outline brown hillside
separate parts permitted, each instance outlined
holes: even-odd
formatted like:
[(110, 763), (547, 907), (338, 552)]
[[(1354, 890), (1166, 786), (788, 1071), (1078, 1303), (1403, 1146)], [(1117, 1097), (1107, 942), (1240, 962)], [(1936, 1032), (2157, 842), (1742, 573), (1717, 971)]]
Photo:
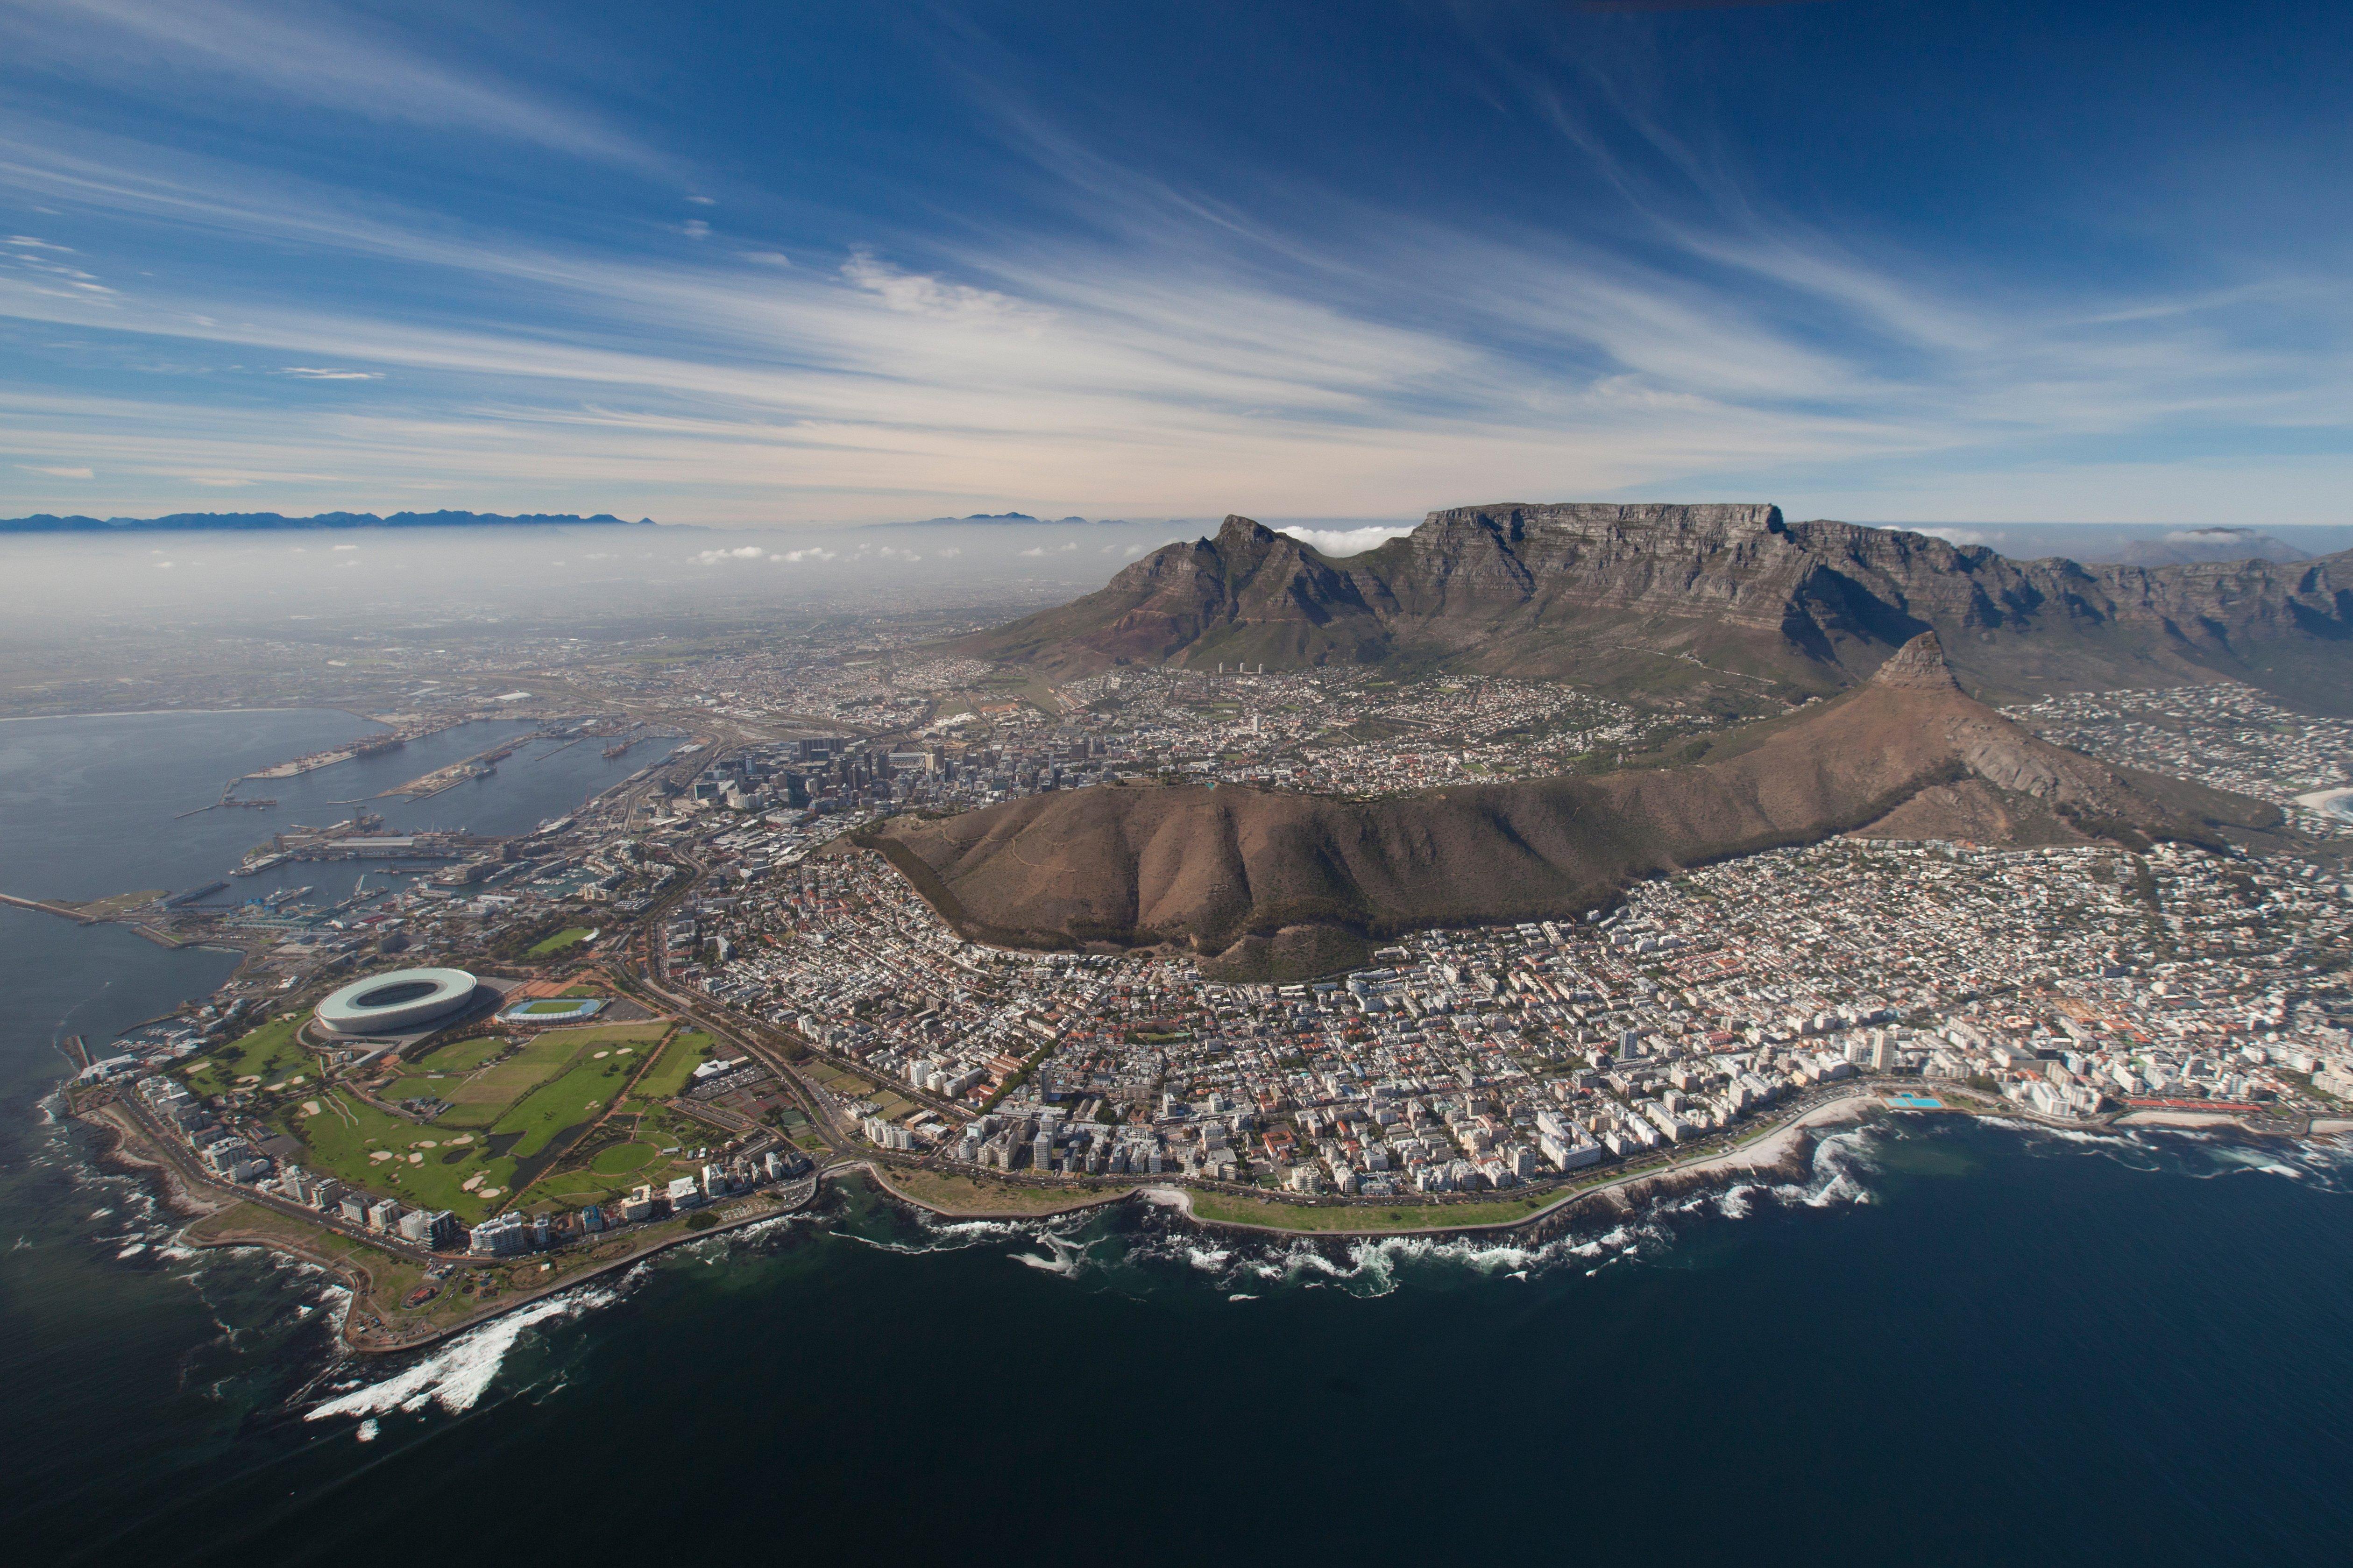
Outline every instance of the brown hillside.
[(1373, 938), (1422, 927), (1523, 921), (1575, 913), (1606, 900), (1631, 879), (1742, 852), (1866, 828), (1941, 788), (1962, 817), (2035, 840), (2100, 834), (2198, 836), (2194, 816), (2162, 805), (2093, 761), (2035, 740), (1960, 691), (1943, 662), (1934, 634), (1922, 634), (1859, 690), (1754, 731), (1725, 759), (1686, 769), (1448, 788), (1413, 796), (1353, 801), (1228, 787), (1106, 787), (1042, 795), (934, 822), (895, 818), (872, 837), (950, 920), (974, 938), (1015, 945), (1179, 942), (1202, 954), (1233, 954), (1247, 942), (1315, 949), (1317, 930)]

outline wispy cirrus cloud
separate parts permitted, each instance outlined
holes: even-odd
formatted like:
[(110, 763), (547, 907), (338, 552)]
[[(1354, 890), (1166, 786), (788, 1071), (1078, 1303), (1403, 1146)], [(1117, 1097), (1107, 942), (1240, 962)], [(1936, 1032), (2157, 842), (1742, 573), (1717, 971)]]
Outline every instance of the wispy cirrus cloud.
[[(878, 221), (773, 248), (747, 205), (707, 195), (612, 115), (354, 13), (284, 5), (94, 0), (0, 19), (20, 69), (118, 86), (162, 62), (206, 80), (234, 79), (322, 120), (387, 115), (405, 135), (448, 124), (676, 180), (673, 205), (623, 220), (439, 206), (418, 184), (287, 172), (216, 142), (185, 145), (0, 110), (0, 192), (58, 216), (55, 229), (0, 243), (0, 315), (113, 344), (165, 345), (240, 395), (180, 395), (132, 376), (102, 396), (77, 379), (0, 387), (0, 452), (52, 479), (81, 472), (305, 497), (413, 477), (422, 454), (437, 483), (534, 510), (552, 493), (662, 495), (674, 517), (924, 515), (972, 497), (1040, 496), (1058, 510), (1389, 516), (1462, 499), (1625, 493), (1817, 495), (1937, 479), (1961, 496), (2022, 469), (2129, 479), (2130, 463), (2085, 458), (2180, 429), (2341, 430), (2353, 313), (2329, 279), (2258, 262), (2198, 290), (2100, 285), (1990, 287), (1960, 261), (1919, 254), (1859, 226), (1838, 235), (1778, 209), (1628, 101), (1604, 104), (1648, 140), (1648, 164), (1615, 153), (1552, 82), (1521, 81), (1554, 137), (1600, 169), (1620, 200), (1616, 227), (1449, 219), (1268, 171), (1211, 193), (1141, 167), (1002, 84), (986, 89), (1003, 138), (1073, 216), (1050, 237), (1006, 220), (915, 233)], [(2221, 449), (2205, 456), (2217, 491), (2243, 461)], [(301, 383), (386, 382), (360, 400)], [(392, 107), (344, 104), (364, 83)]]
[(208, 96), (227, 109), (238, 100), (217, 91), (220, 86), (342, 118), (496, 135), (649, 173), (669, 172), (669, 162), (586, 108), (480, 63), (435, 52), (430, 40), (438, 33), (447, 47), (448, 29), (428, 26), (407, 32), (381, 16), (330, 5), (242, 0), (54, 0), (48, 4), (0, 9), (0, 44), (22, 71), (149, 95), (191, 79), (206, 85), (182, 100), (200, 107)]

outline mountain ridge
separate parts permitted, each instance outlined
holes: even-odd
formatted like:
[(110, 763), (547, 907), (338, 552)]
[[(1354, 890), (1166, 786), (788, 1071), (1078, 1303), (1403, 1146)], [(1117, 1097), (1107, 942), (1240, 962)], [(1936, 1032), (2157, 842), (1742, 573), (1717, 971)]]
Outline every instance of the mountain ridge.
[(965, 935), (1013, 947), (1175, 945), (1238, 974), (1296, 973), (1403, 931), (1566, 917), (1608, 902), (1631, 881), (1720, 858), (1891, 825), (1886, 836), (1933, 837), (1944, 823), (2004, 842), (2145, 841), (2153, 837), (2214, 842), (2213, 821), (2261, 826), (2276, 816), (2265, 807), (2190, 785), (2147, 784), (2031, 736), (1960, 689), (1933, 631), (1911, 639), (1868, 680), (1839, 698), (1724, 737), (1720, 752), (1694, 766), (1446, 788), (1366, 800), (1198, 785), (1105, 786), (1042, 794), (941, 819), (893, 818), (866, 835)]
[(1791, 523), (1771, 504), (1507, 503), (1433, 510), (1415, 531), (1358, 555), (1336, 559), (1236, 514), (1213, 537), (1166, 546), (1120, 572), (1102, 591), (950, 645), (957, 651), (1078, 675), (1125, 663), (1287, 667), (1401, 662), (1539, 678), (1659, 679), (1672, 659), (1822, 694), (1853, 686), (1909, 637), (1935, 629), (1968, 684), (2000, 695), (2234, 678), (2325, 707), (2353, 707), (2353, 552), (2301, 561), (2086, 565), (2062, 556), (2025, 562), (1918, 532), (1827, 521)]

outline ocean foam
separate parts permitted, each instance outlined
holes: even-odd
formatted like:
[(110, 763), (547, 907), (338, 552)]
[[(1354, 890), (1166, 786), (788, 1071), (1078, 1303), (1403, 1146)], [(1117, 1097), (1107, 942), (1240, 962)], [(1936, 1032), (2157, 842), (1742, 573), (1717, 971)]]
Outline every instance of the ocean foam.
[(610, 1289), (591, 1288), (548, 1298), (500, 1318), (450, 1342), (396, 1375), (344, 1393), (312, 1408), (304, 1418), (311, 1421), (350, 1415), (375, 1417), (398, 1411), (419, 1412), (434, 1403), (451, 1415), (470, 1410), (490, 1388), (507, 1355), (524, 1333), (539, 1324), (573, 1318), (618, 1299)]

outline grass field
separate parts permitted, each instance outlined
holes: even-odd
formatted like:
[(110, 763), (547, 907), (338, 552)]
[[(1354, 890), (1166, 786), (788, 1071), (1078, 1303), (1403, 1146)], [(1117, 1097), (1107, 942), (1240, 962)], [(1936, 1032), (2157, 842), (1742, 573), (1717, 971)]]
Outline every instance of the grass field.
[(632, 1142), (612, 1146), (599, 1152), (588, 1163), (588, 1171), (596, 1175), (607, 1177), (631, 1175), (640, 1171), (659, 1158), (659, 1151), (654, 1145), (643, 1142)]
[[(470, 1041), (438, 1053), (395, 1081), (386, 1093), (396, 1100), (430, 1093), (454, 1101), (452, 1109), (428, 1126), (390, 1115), (343, 1090), (306, 1099), (297, 1091), (280, 1113), (280, 1124), (307, 1148), (301, 1163), (367, 1190), (414, 1205), (449, 1209), (470, 1224), (511, 1204), (518, 1162), (538, 1156), (559, 1131), (594, 1118), (609, 1106), (647, 1049), (661, 1037), (665, 1025), (650, 1023), (549, 1031), (535, 1037), (509, 1058), (481, 1065), (503, 1040)], [(456, 1070), (461, 1062), (472, 1062), (472, 1072)], [(490, 1152), (491, 1140), (500, 1141), (501, 1152)]]
[(295, 1041), (302, 1016), (299, 1014), (267, 1023), (235, 1041), (206, 1055), (186, 1077), (191, 1091), (201, 1096), (223, 1093), (237, 1087), (241, 1079), (255, 1078), (264, 1086), (279, 1083), (290, 1076), (315, 1077), (316, 1060)]
[[(407, 1205), (448, 1209), (470, 1224), (488, 1215), (499, 1199), (480, 1197), (480, 1189), (511, 1187), (514, 1159), (489, 1156), (479, 1132), (465, 1144), (453, 1144), (453, 1138), (467, 1134), (437, 1125), (427, 1128), (385, 1113), (339, 1089), (311, 1100), (290, 1104), (280, 1112), (281, 1126), (306, 1146), (302, 1164), (375, 1194), (396, 1197)], [(320, 1104), (318, 1115), (305, 1115), (306, 1104)], [(470, 1192), (464, 1184), (478, 1174), (481, 1179)], [(461, 1152), (455, 1163), (446, 1159), (454, 1148)]]
[(454, 1103), (441, 1121), (454, 1126), (491, 1127), (501, 1121), (510, 1109), (579, 1063), (593, 1061), (597, 1049), (611, 1053), (596, 1066), (625, 1068), (660, 1037), (662, 1025), (639, 1024), (549, 1030), (533, 1037), (512, 1056), (463, 1076), (452, 1076), (429, 1085), (429, 1089)]
[[(199, 1241), (259, 1237), (276, 1237), (307, 1254), (356, 1266), (369, 1274), (373, 1300), (390, 1315), (425, 1277), (421, 1266), (318, 1225), (313, 1225), (253, 1203), (237, 1203), (189, 1226), (189, 1238)], [(437, 1299), (419, 1309), (399, 1313), (404, 1321), (431, 1321), (459, 1316), (469, 1304)]]
[(416, 1063), (418, 1069), (429, 1073), (459, 1072), (469, 1071), (485, 1065), (506, 1048), (505, 1039), (498, 1035), (462, 1039), (435, 1049)]
[[(658, 1189), (676, 1175), (693, 1175), (697, 1163), (684, 1156), (663, 1156), (650, 1142), (641, 1142), (605, 1150), (585, 1165), (568, 1165), (543, 1176), (531, 1186), (526, 1207), (535, 1208), (548, 1202), (566, 1206), (617, 1199), (641, 1184), (651, 1184)], [(645, 1163), (626, 1170), (609, 1170), (607, 1157), (625, 1154), (630, 1159), (641, 1159)]]
[(352, 1264), (369, 1274), (371, 1300), (385, 1319), (399, 1326), (453, 1324), (493, 1299), (528, 1290), (542, 1290), (629, 1257), (675, 1237), (686, 1227), (684, 1218), (644, 1228), (594, 1245), (497, 1263), (476, 1262), (457, 1275), (440, 1293), (415, 1309), (400, 1305), (424, 1277), (418, 1266), (360, 1241), (250, 1203), (238, 1203), (194, 1224), (187, 1233), (193, 1241), (275, 1238), (305, 1254)]
[(888, 1173), (886, 1185), (920, 1203), (955, 1214), (1043, 1214), (1122, 1195), (1133, 1188), (1110, 1186), (1100, 1192), (1069, 1188), (1039, 1188), (928, 1171), (893, 1168)]
[(634, 1092), (638, 1099), (660, 1100), (675, 1097), (682, 1091), (695, 1067), (712, 1055), (716, 1047), (711, 1037), (702, 1031), (682, 1028), (671, 1038), (652, 1068), (638, 1080)]
[(1526, 1219), (1558, 1194), (1477, 1204), (1382, 1206), (1347, 1205), (1319, 1206), (1195, 1191), (1190, 1194), (1193, 1213), (1199, 1219), (1260, 1226), (1302, 1233), (1413, 1231), (1500, 1224)]
[(543, 957), (559, 952), (577, 944), (591, 934), (591, 928), (575, 926), (563, 930), (535, 944), (527, 951), (530, 957)]
[(649, 1047), (659, 1041), (669, 1026), (663, 1019), (638, 1022), (583, 1026), (578, 1027), (547, 1031), (537, 1037), (539, 1041), (568, 1041), (577, 1045), (604, 1048), (628, 1047), (639, 1055)]
[(876, 1093), (875, 1086), (867, 1080), (844, 1070), (816, 1062), (807, 1069), (807, 1074), (833, 1093), (848, 1099), (865, 1099)]
[(491, 1130), (492, 1135), (518, 1133), (521, 1139), (508, 1151), (518, 1158), (527, 1158), (539, 1152), (557, 1131), (590, 1119), (598, 1111), (608, 1108), (624, 1082), (624, 1067), (628, 1058), (611, 1058), (599, 1061), (591, 1057), (525, 1097), (501, 1116)]
[(524, 1005), (519, 1011), (522, 1016), (553, 1015), (561, 1016), (572, 1014), (580, 1006), (580, 999), (569, 998), (543, 998)]
[(452, 1123), (486, 1127), (519, 1100), (563, 1071), (576, 1051), (576, 1043), (565, 1040), (561, 1033), (540, 1036), (513, 1054), (465, 1075), (443, 1079), (438, 1092), (457, 1108), (446, 1115)]

